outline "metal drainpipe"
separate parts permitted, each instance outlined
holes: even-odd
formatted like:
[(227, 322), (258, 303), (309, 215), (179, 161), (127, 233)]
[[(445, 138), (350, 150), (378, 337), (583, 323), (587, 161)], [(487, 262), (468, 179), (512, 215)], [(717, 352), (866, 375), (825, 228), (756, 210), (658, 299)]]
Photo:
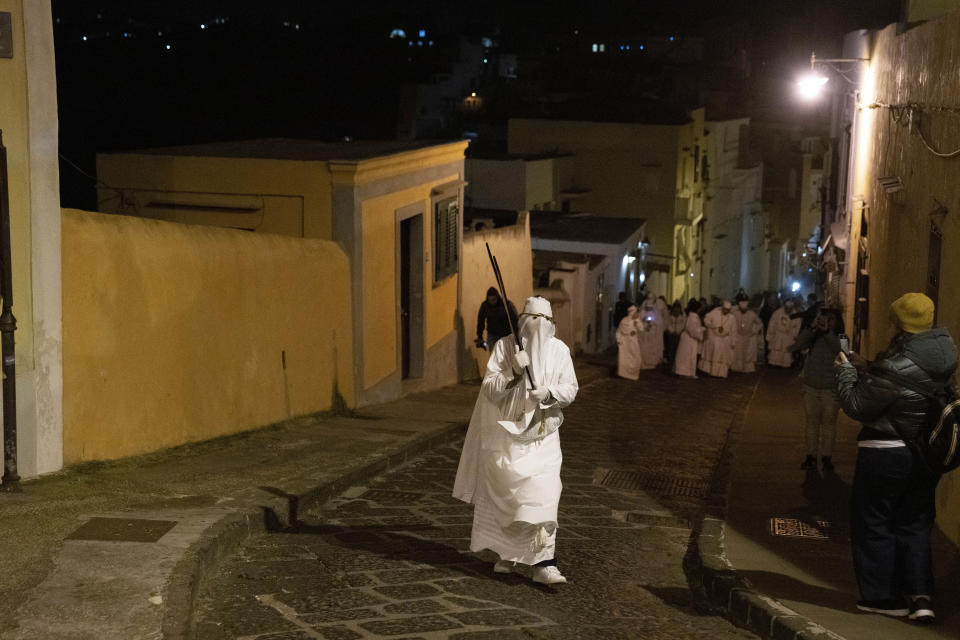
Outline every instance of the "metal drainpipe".
[(0, 490), (8, 492), (20, 492), (19, 476), (17, 470), (17, 447), (15, 353), (15, 340), (16, 320), (12, 312), (12, 277), (7, 159), (7, 155), (0, 129), (0, 298), (2, 298), (2, 313), (0, 313), (0, 335), (2, 335), (2, 373), (4, 468)]

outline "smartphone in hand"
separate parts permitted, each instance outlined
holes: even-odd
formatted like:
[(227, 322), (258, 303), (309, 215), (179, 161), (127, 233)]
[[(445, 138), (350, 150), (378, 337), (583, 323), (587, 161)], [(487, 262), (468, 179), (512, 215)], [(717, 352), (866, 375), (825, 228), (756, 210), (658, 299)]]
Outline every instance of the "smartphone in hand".
[(840, 334), (839, 336), (840, 346), (841, 352), (846, 355), (850, 353), (849, 344), (849, 337), (845, 334)]

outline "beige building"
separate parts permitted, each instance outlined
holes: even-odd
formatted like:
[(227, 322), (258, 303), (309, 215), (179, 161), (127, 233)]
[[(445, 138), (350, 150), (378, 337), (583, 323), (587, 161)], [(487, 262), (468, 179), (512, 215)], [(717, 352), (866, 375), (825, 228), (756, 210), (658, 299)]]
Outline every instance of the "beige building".
[(328, 144), (304, 140), (267, 139), (98, 155), (99, 210), (155, 219), (335, 241), (345, 249), (350, 265), (354, 373), (353, 387), (359, 405), (390, 399), (415, 390), (457, 381), (459, 287), (465, 142), (429, 143), (410, 141), (366, 142)]
[(17, 322), (15, 356), (15, 371), (19, 474), (28, 477), (57, 470), (62, 467), (62, 419), (61, 237), (59, 190), (57, 101), (51, 7), (46, 1), (4, 0), (0, 2), (0, 12), (9, 14), (11, 41), (0, 52), (0, 126), (7, 153), (12, 256), (12, 310)]
[(731, 299), (741, 286), (750, 294), (781, 289), (782, 283), (771, 277), (771, 263), (779, 256), (781, 247), (767, 237), (768, 222), (762, 208), (762, 190), (763, 168), (761, 164), (745, 162), (742, 146), (749, 124), (748, 118), (706, 122), (708, 172), (705, 177), (704, 230), (702, 250), (703, 288), (704, 295)]
[[(960, 10), (905, 29), (896, 23), (878, 32), (850, 34), (844, 57), (860, 57), (856, 107), (853, 115), (851, 149), (842, 199), (844, 205), (834, 228), (846, 250), (843, 257), (844, 297), (848, 332), (861, 353), (871, 358), (886, 346), (894, 331), (889, 319), (890, 303), (907, 291), (923, 291), (937, 303), (937, 324), (949, 328), (955, 337), (960, 336), (960, 259), (960, 225), (956, 216), (960, 208), (960, 183), (956, 156), (960, 154), (960, 118), (956, 118), (957, 96), (956, 70), (960, 67), (960, 48), (943, 44), (955, 42), (960, 29)], [(955, 543), (960, 541), (960, 473), (946, 475), (938, 487), (938, 525)]]
[(574, 184), (575, 157), (545, 154), (519, 156), (501, 155), (468, 157), (465, 164), (467, 177), (466, 198), (467, 206), (479, 209), (506, 210), (516, 211), (527, 210), (570, 210), (572, 201), (584, 195)]
[(701, 275), (697, 260), (699, 239), (703, 232), (704, 185), (702, 171), (706, 149), (704, 109), (699, 108), (685, 113), (638, 122), (609, 122), (578, 120), (510, 119), (508, 135), (508, 151), (512, 154), (555, 153), (574, 156), (573, 183), (584, 193), (573, 203), (575, 211), (586, 211), (599, 216), (634, 218), (646, 221), (646, 245), (644, 255), (655, 271), (664, 268), (669, 276), (662, 285), (650, 285), (653, 292), (671, 299), (701, 295)]

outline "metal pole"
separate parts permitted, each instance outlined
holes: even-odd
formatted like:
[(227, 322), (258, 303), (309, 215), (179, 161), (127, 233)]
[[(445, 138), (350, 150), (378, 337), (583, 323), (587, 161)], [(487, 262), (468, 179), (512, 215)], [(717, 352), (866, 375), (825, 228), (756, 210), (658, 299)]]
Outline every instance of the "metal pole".
[(0, 490), (11, 492), (21, 491), (17, 469), (17, 448), (15, 350), (14, 332), (16, 328), (16, 320), (12, 312), (13, 299), (8, 182), (7, 155), (0, 129), (0, 298), (2, 298), (2, 312), (0, 312), (0, 334), (2, 341), (0, 352), (2, 359), (2, 373), (4, 469)]

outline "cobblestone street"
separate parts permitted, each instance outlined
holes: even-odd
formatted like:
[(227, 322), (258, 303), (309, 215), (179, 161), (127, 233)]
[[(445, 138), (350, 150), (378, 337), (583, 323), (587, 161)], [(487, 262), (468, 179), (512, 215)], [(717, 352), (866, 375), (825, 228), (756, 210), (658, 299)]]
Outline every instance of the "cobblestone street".
[(249, 540), (235, 557), (223, 562), (200, 598), (196, 614), (199, 640), (348, 640), (356, 638), (555, 639), (726, 639), (755, 637), (718, 617), (697, 614), (682, 566), (694, 521), (703, 509), (710, 480), (731, 421), (750, 399), (756, 376), (736, 376), (729, 379), (678, 380), (659, 372), (647, 372), (639, 382), (604, 378), (585, 387), (569, 409), (561, 433), (564, 459), (557, 560), (570, 584), (549, 587), (532, 583), (526, 574), (500, 575), (491, 573), (492, 556), (467, 554), (473, 508), (450, 497), (460, 443), (431, 451), (400, 470), (352, 488), (317, 511), (300, 515), (301, 525), (295, 530), (267, 534)]

